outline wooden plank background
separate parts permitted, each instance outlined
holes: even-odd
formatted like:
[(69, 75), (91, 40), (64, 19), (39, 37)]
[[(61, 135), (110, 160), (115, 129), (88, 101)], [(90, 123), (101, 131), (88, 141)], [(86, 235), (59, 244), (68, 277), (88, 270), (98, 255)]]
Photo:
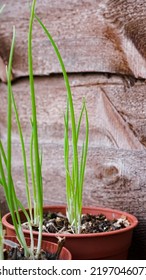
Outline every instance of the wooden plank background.
[[(132, 1), (126, 1), (128, 7), (125, 7), (124, 0), (119, 0), (118, 5), (116, 0), (109, 1), (107, 0), (84, 0), (80, 1), (76, 0), (51, 0), (47, 1), (37, 0), (37, 13), (51, 33), (59, 48), (65, 63), (67, 71), (71, 73), (88, 72), (100, 72), (115, 73), (129, 75), (133, 75), (136, 77), (146, 78), (146, 63), (143, 57), (143, 52), (139, 52), (141, 48), (145, 50), (145, 39), (144, 35), (146, 19), (145, 13), (146, 9), (146, 4), (141, 0), (135, 0), (132, 5)], [(26, 76), (28, 74), (27, 67), (27, 38), (29, 11), (29, 1), (23, 0), (5, 0), (5, 8), (0, 18), (1, 22), (0, 34), (1, 38), (0, 43), (0, 55), (6, 63), (8, 58), (12, 34), (12, 27), (16, 25), (16, 31), (17, 35), (15, 57), (13, 67), (14, 77)], [(33, 31), (34, 68), (35, 75), (47, 75), (51, 73), (60, 73), (60, 67), (56, 59), (52, 48), (43, 32), (37, 23), (35, 23)], [(137, 30), (137, 36), (131, 38), (130, 33), (121, 32), (122, 19), (123, 21), (123, 30), (125, 25), (126, 30), (133, 30), (133, 24), (142, 18), (143, 20), (139, 27), (139, 34)], [(128, 12), (134, 20), (128, 18)], [(136, 47), (139, 41), (139, 50)], [(123, 16), (118, 13), (123, 12)], [(107, 2), (110, 3), (108, 8)], [(113, 24), (113, 21), (118, 24)]]
[[(76, 110), (76, 114), (78, 118), (81, 107), (82, 100), (85, 96), (89, 115), (90, 131), (89, 149), (83, 201), (85, 205), (113, 207), (133, 213), (139, 220), (139, 224), (134, 234), (132, 250), (130, 259), (146, 259), (146, 219), (145, 215), (146, 203), (146, 125), (146, 100), (145, 93), (146, 87), (145, 83), (146, 71), (144, 54), (127, 32), (121, 32), (121, 25), (111, 21), (110, 16), (118, 12), (112, 6), (116, 1), (110, 1), (85, 0), (81, 1), (73, 0), (64, 0), (60, 1), (54, 0), (42, 1), (37, 0), (37, 13), (49, 29), (57, 43), (62, 55), (68, 72)], [(43, 176), (45, 193), (44, 198), (44, 204), (60, 204), (65, 203), (65, 175), (63, 153), (63, 138), (64, 132), (63, 119), (66, 103), (66, 93), (63, 78), (60, 72), (60, 67), (55, 57), (51, 47), (37, 23), (35, 21), (33, 37), (34, 68), (40, 143), (43, 150)], [(0, 79), (5, 82), (5, 64), (7, 64), (12, 34), (12, 26), (16, 24), (16, 32), (17, 36), (13, 67), (13, 89), (20, 116), (25, 137), (25, 141), (29, 161), (30, 123), (31, 112), (30, 106), (27, 58), (27, 37), (29, 14), (28, 1), (15, 1), (5, 0), (6, 7), (0, 18)], [(15, 118), (13, 118), (13, 159), (14, 165), (13, 172), (20, 199), (26, 204), (26, 199), (23, 184), (23, 170), (20, 145)], [(4, 144), (6, 143), (7, 85), (0, 82), (0, 136)], [(3, 194), (1, 189), (1, 197), (0, 201), (3, 212), (7, 212)], [(83, 122), (80, 144), (85, 132), (85, 126)], [(118, 2), (123, 8), (123, 13), (125, 13), (123, 1)], [(127, 7), (132, 13), (133, 5)], [(133, 12), (133, 23), (134, 21), (136, 12)], [(144, 3), (142, 15), (146, 9)], [(127, 5), (132, 1), (126, 1)], [(138, 1), (135, 1), (138, 7)]]

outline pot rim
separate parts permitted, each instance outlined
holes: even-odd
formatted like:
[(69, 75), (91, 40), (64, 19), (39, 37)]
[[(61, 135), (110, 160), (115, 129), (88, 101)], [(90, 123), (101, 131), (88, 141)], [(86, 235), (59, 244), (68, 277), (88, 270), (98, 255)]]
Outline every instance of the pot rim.
[[(68, 248), (67, 249), (64, 245), (62, 248), (62, 252), (64, 252), (61, 254), (66, 254), (68, 256), (67, 260), (72, 260), (72, 255)], [(56, 248), (57, 248), (57, 243), (47, 240), (43, 240), (42, 238), (42, 245), (45, 244), (45, 245), (49, 245), (50, 247), (53, 246)], [(16, 236), (8, 235), (7, 236), (6, 234), (5, 239), (7, 239), (11, 240), (16, 239), (16, 241), (14, 241), (20, 245), (19, 241), (17, 240)], [(25, 237), (26, 242), (27, 242), (31, 239), (29, 237)], [(34, 242), (38, 243), (37, 242), (37, 238), (34, 237), (33, 241), (34, 239)], [(9, 247), (8, 245), (5, 246)]]
[[(85, 233), (78, 234), (74, 233), (74, 234), (49, 233), (43, 232), (43, 236), (49, 236), (47, 235), (54, 237), (52, 236), (58, 237), (56, 236), (71, 238), (80, 238), (95, 237), (99, 236), (100, 237), (112, 235), (122, 234), (122, 233), (133, 230), (138, 224), (138, 219), (133, 215), (127, 212), (111, 208), (101, 207), (95, 207), (87, 206), (83, 206), (82, 209), (87, 212), (88, 211), (97, 211), (101, 213), (104, 212), (104, 214), (109, 213), (109, 212), (113, 214), (113, 219), (115, 214), (123, 215), (127, 217), (131, 224), (128, 227), (116, 230), (115, 231), (92, 233), (85, 234)], [(2, 217), (2, 222), (4, 226), (14, 230), (14, 226), (8, 222), (8, 218), (11, 216), (10, 212), (9, 212)], [(66, 209), (66, 206), (64, 205), (45, 205), (47, 206), (43, 206), (43, 208), (44, 210), (51, 209), (53, 210), (58, 209), (57, 211), (61, 210)], [(29, 230), (24, 229), (23, 231), (24, 233), (29, 234)], [(37, 237), (38, 233), (37, 231), (33, 231)], [(25, 209), (28, 210), (28, 208)], [(20, 210), (21, 212), (23, 211), (21, 210)]]

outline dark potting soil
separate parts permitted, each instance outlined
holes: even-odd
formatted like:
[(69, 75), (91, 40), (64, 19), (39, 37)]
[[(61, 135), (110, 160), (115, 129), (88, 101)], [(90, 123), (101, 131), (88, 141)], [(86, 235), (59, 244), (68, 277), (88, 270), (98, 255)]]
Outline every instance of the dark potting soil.
[[(105, 215), (101, 214), (97, 215), (85, 214), (83, 214), (81, 218), (81, 228), (80, 233), (84, 234), (93, 233), (97, 233), (113, 231), (128, 227), (130, 224), (126, 217), (122, 215), (119, 219), (115, 219), (111, 220), (107, 219)], [(46, 212), (48, 213), (44, 213), (43, 228), (43, 232), (52, 233), (74, 234), (74, 229), (70, 224), (66, 216), (65, 217), (62, 213), (58, 213)], [(37, 230), (37, 227), (34, 227), (34, 230)]]
[[(24, 249), (22, 248), (11, 248), (10, 250), (6, 251), (4, 255), (5, 255), (5, 260), (27, 260), (32, 259), (31, 257), (27, 258), (28, 257), (25, 257), (24, 253)], [(42, 250), (40, 254), (38, 259), (41, 260), (55, 260), (59, 258), (56, 258), (56, 254), (51, 254), (53, 253), (46, 252)]]
[[(5, 248), (4, 253), (4, 259), (7, 260), (31, 260), (34, 258), (30, 257), (25, 257), (24, 250), (21, 246), (18, 245), (19, 246), (11, 248), (6, 250)], [(55, 253), (47, 252), (43, 250), (42, 249), (37, 260), (58, 260), (62, 249), (64, 245), (65, 241), (65, 238), (58, 238), (58, 243), (57, 249)], [(16, 243), (15, 244), (17, 245)]]

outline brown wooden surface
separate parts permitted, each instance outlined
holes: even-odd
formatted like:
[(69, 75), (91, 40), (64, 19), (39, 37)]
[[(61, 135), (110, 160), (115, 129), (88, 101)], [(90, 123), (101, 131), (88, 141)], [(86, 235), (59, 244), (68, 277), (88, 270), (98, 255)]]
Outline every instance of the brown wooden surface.
[[(146, 218), (145, 214), (146, 204), (146, 101), (145, 93), (146, 89), (145, 80), (136, 78), (146, 78), (145, 46), (146, 6), (143, 0), (138, 1), (94, 0), (51, 0), (45, 1), (37, 0), (37, 13), (49, 29), (59, 47), (68, 72), (76, 109), (76, 114), (78, 118), (81, 107), (82, 99), (85, 95), (89, 115), (90, 133), (89, 150), (83, 199), (84, 205), (103, 206), (124, 210), (136, 215), (139, 221), (139, 225), (135, 231), (130, 259), (146, 259)], [(33, 32), (33, 45), (35, 84), (37, 99), (37, 106), (40, 144), (43, 150), (43, 160), (44, 204), (60, 204), (65, 203), (65, 176), (63, 152), (63, 138), (64, 132), (63, 117), (65, 110), (66, 93), (63, 79), (60, 73), (60, 67), (51, 47), (38, 24), (35, 22)], [(7, 64), (12, 35), (12, 26), (16, 24), (16, 34), (17, 34), (13, 67), (13, 88), (23, 128), (28, 157), (30, 142), (30, 121), (31, 115), (27, 60), (27, 37), (29, 13), (28, 1), (5, 0), (6, 7), (0, 17), (0, 79), (6, 83), (5, 65)], [(15, 119), (13, 119), (13, 172), (19, 197), (26, 206), (26, 202), (20, 144)], [(7, 86), (0, 82), (0, 136), (5, 146), (6, 140)], [(0, 206), (4, 213), (8, 211), (5, 202), (3, 193), (1, 188), (0, 193)], [(81, 134), (82, 140), (85, 130), (85, 124), (83, 123)], [(132, 17), (128, 18), (130, 13)]]
[[(146, 86), (144, 81), (137, 81), (134, 86), (130, 87), (126, 85), (124, 80), (119, 77), (114, 75), (109, 78), (104, 75), (90, 74), (92, 75), (70, 75), (70, 82), (75, 101), (76, 113), (78, 118), (82, 103), (82, 98), (85, 96), (89, 113), (90, 131), (90, 145), (98, 145), (114, 146), (118, 148), (122, 148), (132, 150), (143, 150), (145, 146), (146, 132), (145, 126), (146, 116), (146, 103), (145, 90)], [(66, 104), (66, 92), (63, 77), (58, 75), (53, 77), (45, 78), (35, 78), (36, 84), (35, 83), (38, 106), (38, 121), (41, 128), (42, 138), (44, 142), (61, 141), (63, 137), (63, 116)], [(18, 100), (18, 108), (22, 117), (22, 123), (26, 131), (26, 140), (30, 135), (30, 123), (29, 118), (31, 114), (30, 109), (29, 83), (27, 79), (21, 79), (13, 84), (16, 101)], [(1, 104), (1, 112), (0, 117), (3, 136), (6, 132), (6, 107), (7, 103), (6, 84), (0, 84)], [(14, 131), (16, 131), (16, 126), (14, 122)]]
[[(114, 76), (108, 78), (103, 75), (70, 75), (70, 82), (74, 98), (74, 103), (76, 107), (76, 114), (78, 117), (81, 106), (82, 98), (86, 98), (89, 115), (90, 131), (89, 151), (84, 192), (84, 204), (87, 205), (112, 207), (127, 211), (136, 215), (139, 220), (139, 227), (137, 228), (136, 243), (136, 254), (140, 253), (139, 257), (145, 256), (146, 241), (145, 237), (146, 223), (145, 215), (146, 201), (146, 177), (145, 173), (146, 167), (146, 160), (145, 142), (146, 132), (143, 126), (146, 120), (145, 109), (145, 100), (144, 91), (146, 87), (144, 82), (139, 81), (132, 87), (128, 88), (120, 77)], [(35, 78), (35, 84), (37, 99), (37, 104), (40, 142), (43, 152), (43, 172), (44, 188), (45, 192), (44, 197), (44, 204), (60, 204), (65, 203), (65, 175), (63, 153), (63, 116), (65, 109), (65, 101), (66, 93), (62, 76), (55, 76), (48, 78)], [(13, 88), (24, 132), (27, 151), (29, 154), (30, 130), (30, 111), (29, 86), (28, 79), (24, 78), (14, 83)], [(13, 157), (14, 165), (13, 172), (20, 199), (26, 204), (26, 200), (24, 188), (23, 170), (20, 147), (19, 138), (15, 121), (13, 121)], [(0, 84), (1, 101), (0, 110), (0, 136), (5, 144), (6, 139), (6, 134), (7, 88), (5, 84)], [(81, 140), (84, 133), (84, 123), (81, 132)]]
[[(85, 72), (96, 72), (121, 73), (127, 75), (133, 75), (136, 77), (141, 77), (146, 78), (146, 62), (142, 55), (145, 50), (145, 43), (138, 38), (139, 45), (135, 44), (135, 37), (131, 35), (133, 29), (131, 26), (131, 18), (129, 19), (126, 12), (129, 9), (133, 16), (135, 21), (140, 20), (142, 15), (146, 13), (146, 4), (140, 5), (142, 1), (126, 1), (128, 8), (124, 7), (122, 16), (121, 17), (122, 6), (122, 2), (102, 0), (84, 0), (80, 1), (76, 0), (53, 0), (45, 1), (37, 0), (37, 13), (51, 33), (57, 44), (62, 55), (68, 72), (72, 73)], [(15, 24), (17, 37), (16, 42), (16, 49), (13, 67), (14, 77), (26, 76), (28, 74), (27, 67), (27, 35), (29, 19), (29, 8), (28, 1), (24, 0), (5, 0), (5, 8), (0, 18), (0, 55), (6, 64), (7, 63), (12, 35), (12, 28)], [(51, 73), (56, 73), (61, 72), (60, 66), (55, 57), (53, 50), (37, 22), (35, 22), (33, 33), (34, 69), (35, 75), (47, 75)], [(136, 30), (140, 29), (140, 37), (144, 38), (143, 30), (145, 30), (146, 20), (143, 15), (143, 24), (139, 24)], [(128, 34), (120, 31), (124, 29), (124, 25), (129, 27)], [(116, 25), (113, 22), (115, 17), (123, 22)], [(134, 2), (139, 5), (138, 14), (136, 11)], [(3, 72), (0, 79), (5, 80)], [(109, 8), (107, 2), (112, 2)]]

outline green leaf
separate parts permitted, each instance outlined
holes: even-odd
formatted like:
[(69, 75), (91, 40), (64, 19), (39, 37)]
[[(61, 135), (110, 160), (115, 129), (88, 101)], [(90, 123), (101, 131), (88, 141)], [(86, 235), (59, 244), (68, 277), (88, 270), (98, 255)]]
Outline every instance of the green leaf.
[[(71, 219), (70, 222), (75, 224), (75, 232), (79, 232), (81, 216), (82, 200), (82, 191), (84, 178), (84, 174), (88, 147), (88, 119), (87, 112), (84, 100), (82, 108), (80, 115), (77, 127), (76, 126), (74, 107), (73, 101), (72, 94), (67, 73), (60, 53), (58, 48), (50, 33), (36, 14), (35, 17), (47, 36), (53, 47), (61, 67), (64, 79), (67, 92), (67, 111), (64, 117), (64, 126), (65, 130), (64, 137), (64, 156), (65, 160), (66, 178), (66, 188), (67, 204), (67, 208), (68, 212), (72, 212), (71, 207), (75, 208), (74, 209), (72, 217), (72, 221)], [(80, 162), (80, 166), (79, 166), (78, 143), (79, 133), (83, 114), (84, 110), (86, 117), (86, 136), (84, 148), (82, 150), (82, 154)], [(69, 137), (68, 133), (69, 129), (69, 115), (71, 123), (72, 141), (72, 175), (70, 175), (69, 170)]]

